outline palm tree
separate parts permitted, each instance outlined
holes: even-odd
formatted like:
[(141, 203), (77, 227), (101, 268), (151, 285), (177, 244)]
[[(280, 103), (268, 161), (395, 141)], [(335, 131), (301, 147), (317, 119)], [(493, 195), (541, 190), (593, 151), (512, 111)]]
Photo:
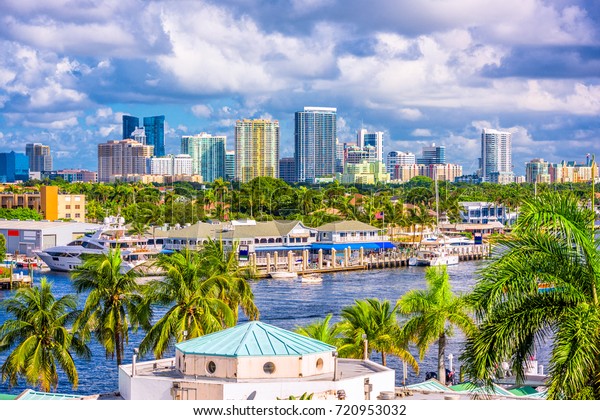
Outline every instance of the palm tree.
[(124, 344), (128, 342), (128, 337), (130, 325), (134, 330), (138, 327), (147, 325), (149, 321), (149, 314), (144, 311), (143, 302), (139, 287), (136, 282), (136, 274), (133, 270), (123, 273), (121, 254), (119, 248), (109, 250), (108, 254), (91, 254), (85, 255), (83, 265), (77, 268), (72, 274), (73, 286), (78, 293), (89, 292), (85, 302), (84, 307), (77, 325), (86, 337), (93, 331), (99, 343), (104, 346), (107, 358), (116, 356), (117, 367), (123, 361)]
[(147, 301), (161, 305), (170, 306), (166, 313), (149, 329), (139, 348), (142, 355), (153, 349), (156, 358), (161, 357), (174, 343), (211, 333), (235, 325), (235, 314), (228, 304), (219, 297), (222, 289), (227, 289), (229, 285), (226, 280), (217, 275), (206, 278), (205, 267), (199, 253), (187, 249), (171, 255), (160, 255), (157, 265), (162, 268), (166, 274), (163, 280), (154, 280), (148, 283), (146, 293)]
[(5, 322), (0, 328), (0, 352), (13, 349), (0, 368), (3, 382), (7, 380), (11, 386), (16, 385), (19, 378), (23, 377), (29, 385), (38, 386), (44, 392), (48, 392), (52, 389), (56, 390), (58, 383), (58, 367), (62, 370), (75, 390), (78, 385), (78, 373), (73, 359), (72, 352), (83, 358), (90, 359), (90, 350), (70, 326), (79, 314), (76, 308), (77, 303), (74, 295), (65, 295), (57, 300), (52, 293), (52, 284), (42, 278), (39, 287), (18, 290), (14, 297), (5, 300), (0, 305), (16, 318)]
[[(549, 192), (525, 201), (511, 238), (499, 240), (499, 251), (493, 261), (480, 272), (481, 278), (472, 293), (472, 299), (480, 323), (476, 334), (466, 342), (463, 365), (471, 378), (491, 383), (497, 366), (504, 361), (510, 362), (518, 380), (524, 379), (523, 364), (535, 354), (535, 342), (545, 339), (551, 342), (548, 394), (548, 399), (600, 399), (600, 308), (598, 298), (598, 288), (600, 284), (600, 252), (593, 227), (594, 215), (571, 194)], [(551, 289), (544, 294), (539, 291), (539, 283), (550, 283)]]
[(372, 350), (381, 352), (382, 364), (386, 366), (386, 354), (393, 354), (409, 364), (418, 373), (418, 364), (414, 358), (407, 349), (407, 342), (401, 337), (401, 331), (396, 319), (396, 307), (392, 308), (388, 299), (382, 302), (377, 299), (367, 299), (365, 300), (357, 300), (354, 305), (342, 309), (342, 321), (340, 325), (343, 337), (342, 345), (339, 349), (340, 354), (353, 358), (365, 357), (364, 352), (364, 338), (368, 341), (367, 354)]
[(254, 302), (254, 296), (251, 288), (247, 281), (251, 279), (252, 275), (247, 269), (243, 269), (239, 266), (237, 258), (237, 246), (236, 242), (231, 250), (225, 250), (223, 241), (209, 238), (204, 245), (200, 255), (201, 265), (203, 269), (203, 273), (206, 278), (217, 278), (227, 286), (219, 289), (219, 296), (223, 301), (227, 303), (234, 313), (235, 322), (237, 323), (238, 317), (238, 308), (241, 307), (245, 315), (251, 320), (257, 320), (259, 317), (259, 311)]
[(297, 333), (317, 340), (336, 347), (340, 347), (342, 343), (340, 335), (342, 331), (339, 324), (329, 324), (332, 318), (332, 314), (328, 314), (325, 318), (308, 325), (302, 327), (300, 326), (296, 327), (295, 332)]
[(437, 341), (438, 345), (438, 378), (440, 382), (445, 383), (445, 350), (448, 338), (452, 336), (456, 326), (468, 335), (473, 332), (474, 324), (467, 310), (466, 300), (461, 296), (457, 296), (452, 293), (448, 274), (445, 266), (428, 268), (425, 275), (427, 283), (427, 290), (411, 290), (399, 299), (397, 306), (399, 313), (412, 316), (403, 326), (403, 334), (410, 340), (415, 342), (419, 350), (419, 356), (422, 361), (430, 345)]

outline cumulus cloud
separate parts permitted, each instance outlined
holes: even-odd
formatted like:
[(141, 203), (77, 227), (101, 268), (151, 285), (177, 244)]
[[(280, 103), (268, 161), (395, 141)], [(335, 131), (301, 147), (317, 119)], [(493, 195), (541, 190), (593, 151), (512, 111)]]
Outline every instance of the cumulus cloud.
[(191, 109), (193, 114), (197, 117), (208, 118), (210, 117), (212, 113), (212, 109), (210, 106), (202, 104), (197, 104), (199, 105), (193, 105)]
[(416, 137), (431, 137), (432, 135), (431, 131), (432, 130), (419, 128), (412, 131), (411, 134), (412, 135)]

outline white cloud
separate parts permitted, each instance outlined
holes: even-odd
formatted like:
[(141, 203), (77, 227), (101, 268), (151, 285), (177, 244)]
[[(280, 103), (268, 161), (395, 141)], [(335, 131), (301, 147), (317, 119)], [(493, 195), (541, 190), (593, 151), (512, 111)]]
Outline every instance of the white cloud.
[(431, 137), (432, 135), (431, 130), (427, 129), (423, 129), (419, 128), (412, 131), (411, 134), (412, 135), (416, 137)]
[(212, 114), (212, 109), (209, 105), (200, 104), (192, 106), (191, 110), (193, 114), (197, 117), (205, 118), (209, 118)]

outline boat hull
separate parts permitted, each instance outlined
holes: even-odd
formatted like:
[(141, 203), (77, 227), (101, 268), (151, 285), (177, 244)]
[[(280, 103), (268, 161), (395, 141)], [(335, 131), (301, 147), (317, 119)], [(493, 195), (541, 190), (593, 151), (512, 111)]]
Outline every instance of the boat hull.
[(289, 272), (271, 272), (273, 273), (269, 273), (270, 277), (274, 279), (293, 279), (298, 278), (297, 273)]

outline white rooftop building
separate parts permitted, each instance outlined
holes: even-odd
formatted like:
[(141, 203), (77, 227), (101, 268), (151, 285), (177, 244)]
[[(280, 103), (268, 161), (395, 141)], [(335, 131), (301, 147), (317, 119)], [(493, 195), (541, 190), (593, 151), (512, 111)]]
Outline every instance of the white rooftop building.
[(375, 399), (382, 392), (395, 392), (395, 374), (393, 370), (367, 360), (339, 359), (335, 348), (327, 344), (274, 326), (255, 321), (176, 344), (175, 358), (136, 363), (119, 366), (119, 392), (125, 400), (264, 400), (287, 399), (291, 396), (297, 397), (305, 393), (313, 394), (313, 399), (337, 399), (342, 393), (349, 400)]

